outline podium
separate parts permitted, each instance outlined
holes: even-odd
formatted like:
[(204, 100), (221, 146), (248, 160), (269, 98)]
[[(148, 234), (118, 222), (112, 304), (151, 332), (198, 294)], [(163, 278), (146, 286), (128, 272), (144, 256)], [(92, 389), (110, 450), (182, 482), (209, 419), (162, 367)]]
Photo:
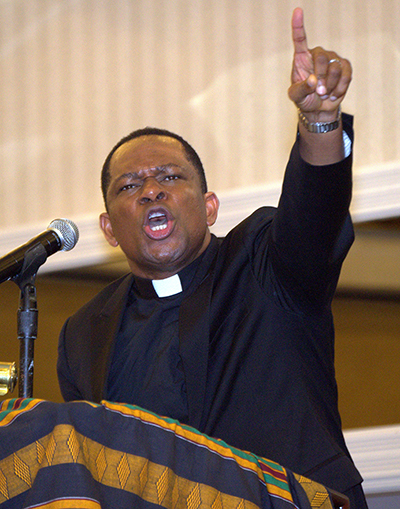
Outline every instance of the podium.
[(333, 509), (335, 497), (323, 486), (296, 474), (269, 460), (231, 447), (224, 442), (207, 436), (190, 427), (134, 406), (104, 401), (100, 404), (86, 402), (56, 403), (30, 398), (4, 400), (0, 406), (0, 509), (39, 508), (55, 509), (76, 508), (135, 508), (198, 509), (202, 508), (223, 509), (307, 509), (312, 508)]

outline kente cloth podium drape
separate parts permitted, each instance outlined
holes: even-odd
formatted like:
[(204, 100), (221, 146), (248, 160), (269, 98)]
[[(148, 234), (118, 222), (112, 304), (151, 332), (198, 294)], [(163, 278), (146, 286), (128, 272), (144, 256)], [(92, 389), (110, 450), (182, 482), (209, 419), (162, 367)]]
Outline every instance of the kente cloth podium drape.
[(329, 509), (333, 507), (327, 490), (322, 486), (295, 474), (271, 461), (231, 447), (222, 441), (203, 435), (193, 428), (180, 424), (172, 419), (164, 418), (135, 406), (104, 401), (99, 405), (88, 402), (54, 403), (37, 399), (9, 399), (0, 404), (0, 509), (35, 508), (58, 509), (136, 508), (197, 509), (203, 508), (222, 509), (286, 509), (318, 507)]

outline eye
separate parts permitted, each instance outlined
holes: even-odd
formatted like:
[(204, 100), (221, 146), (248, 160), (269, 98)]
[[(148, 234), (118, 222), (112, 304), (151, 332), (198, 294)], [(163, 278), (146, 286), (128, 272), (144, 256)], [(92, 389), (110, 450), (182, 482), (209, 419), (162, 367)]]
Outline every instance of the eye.
[(168, 182), (171, 181), (177, 180), (181, 177), (177, 175), (168, 175), (166, 176), (165, 176), (163, 180)]
[(139, 184), (137, 183), (128, 183), (130, 184), (126, 184), (120, 188), (118, 192), (127, 191), (125, 190), (135, 189), (139, 187)]

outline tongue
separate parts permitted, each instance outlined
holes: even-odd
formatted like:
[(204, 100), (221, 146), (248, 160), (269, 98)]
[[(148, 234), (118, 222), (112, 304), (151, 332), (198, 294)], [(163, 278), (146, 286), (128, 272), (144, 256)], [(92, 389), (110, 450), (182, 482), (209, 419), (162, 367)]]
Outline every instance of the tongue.
[(152, 229), (159, 226), (166, 225), (167, 223), (168, 222), (166, 217), (165, 216), (162, 216), (151, 219), (149, 222), (150, 223), (149, 225), (151, 229)]
[(148, 237), (154, 240), (161, 240), (169, 236), (173, 228), (173, 221), (168, 220), (167, 216), (161, 216), (152, 219), (148, 223), (144, 229)]

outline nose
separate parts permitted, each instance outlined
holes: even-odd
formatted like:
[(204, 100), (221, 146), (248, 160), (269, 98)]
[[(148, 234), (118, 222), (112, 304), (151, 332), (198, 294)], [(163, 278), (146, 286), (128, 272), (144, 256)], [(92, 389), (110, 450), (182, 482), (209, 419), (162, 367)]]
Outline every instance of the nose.
[(145, 203), (158, 201), (166, 198), (166, 192), (161, 188), (160, 184), (155, 177), (149, 177), (144, 180), (141, 189), (140, 202), (144, 204)]

